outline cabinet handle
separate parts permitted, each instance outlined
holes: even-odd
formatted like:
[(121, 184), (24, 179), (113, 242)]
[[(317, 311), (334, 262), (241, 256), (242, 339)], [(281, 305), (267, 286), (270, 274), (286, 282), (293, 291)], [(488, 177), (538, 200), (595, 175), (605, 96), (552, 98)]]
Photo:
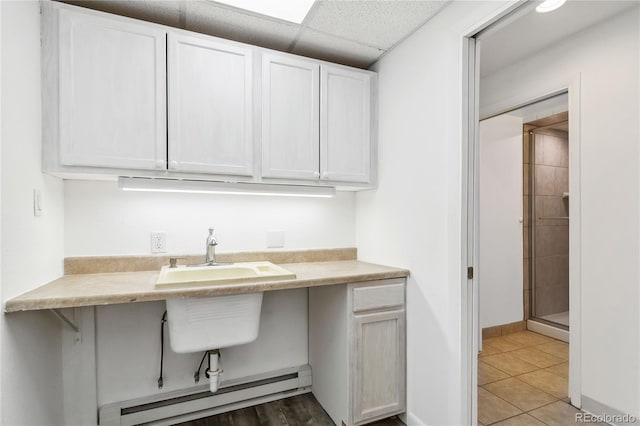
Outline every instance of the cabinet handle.
[(317, 171), (313, 173), (313, 174), (315, 178), (319, 178), (320, 176), (320, 172)]
[(328, 177), (328, 171), (327, 173), (326, 171), (322, 173), (322, 178), (325, 179)]
[(178, 168), (178, 162), (176, 161), (170, 161), (169, 164), (169, 169), (174, 170)]
[(165, 169), (166, 167), (166, 162), (163, 160), (157, 160), (156, 163), (156, 168), (159, 169)]

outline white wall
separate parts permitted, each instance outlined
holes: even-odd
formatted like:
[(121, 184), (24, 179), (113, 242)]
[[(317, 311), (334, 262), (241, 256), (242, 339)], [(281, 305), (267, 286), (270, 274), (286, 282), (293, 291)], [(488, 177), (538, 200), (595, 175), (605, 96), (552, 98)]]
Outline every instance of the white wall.
[(522, 321), (523, 317), (523, 229), (522, 225), (523, 211), (523, 158), (523, 118), (504, 114), (480, 122), (479, 133), (479, 228), (478, 232), (479, 254), (478, 275), (480, 326), (482, 328)]
[[(135, 193), (119, 191), (116, 182), (65, 181), (65, 255), (70, 256), (137, 254), (150, 254), (150, 231), (166, 231), (168, 252), (180, 254), (203, 254), (208, 226), (215, 226), (220, 251), (266, 250), (266, 230), (279, 229), (285, 231), (285, 249), (355, 247), (355, 194), (339, 193), (332, 199), (192, 194)], [(160, 302), (98, 307), (96, 317), (98, 393), (98, 405), (159, 393), (157, 383), (159, 364), (160, 320), (166, 304)], [(221, 350), (225, 380), (301, 365), (308, 363), (307, 310), (307, 289), (289, 291), (267, 292), (264, 296), (259, 338), (253, 343)], [(194, 386), (193, 374), (202, 354), (177, 355), (166, 345), (164, 392)], [(206, 382), (203, 375), (201, 384)]]
[(538, 54), (483, 79), (481, 83), (481, 109), (483, 114), (489, 114), (501, 105), (534, 98), (563, 87), (580, 73), (580, 133), (581, 205), (570, 208), (580, 208), (582, 217), (581, 248), (581, 344), (582, 363), (581, 372), (582, 394), (602, 404), (636, 416), (640, 415), (640, 359), (639, 272), (640, 242), (640, 176), (638, 167), (640, 128), (639, 84), (640, 12), (636, 7), (572, 37)]
[[(2, 1), (0, 5), (2, 12), (1, 32), (2, 77), (1, 214), (1, 268), (2, 302), (62, 275), (63, 231), (62, 182), (40, 174), (40, 148), (41, 132), (39, 3), (34, 1)], [(2, 424), (54, 425), (63, 423), (60, 322), (48, 312), (3, 314), (0, 346), (2, 350), (1, 386)], [(32, 192), (35, 187), (41, 189), (44, 200), (44, 214), (36, 219), (32, 212)]]
[(506, 2), (452, 2), (428, 23), (388, 54), (373, 68), (379, 72), (379, 188), (357, 194), (356, 236), (360, 259), (409, 268), (411, 272), (407, 288), (408, 420), (412, 425), (464, 424), (468, 421), (462, 417), (463, 391), (461, 387), (461, 279), (463, 268), (461, 264), (461, 195), (462, 35), (468, 29), (503, 8)]
[(283, 230), (285, 234), (285, 249), (347, 247), (355, 246), (355, 193), (340, 192), (333, 198), (306, 198), (286, 197), (129, 192), (118, 190), (116, 182), (65, 181), (65, 256), (150, 254), (150, 231), (166, 231), (168, 253), (184, 254), (204, 254), (209, 225), (213, 226), (218, 243), (217, 252), (256, 250), (266, 250), (266, 231), (273, 229)]

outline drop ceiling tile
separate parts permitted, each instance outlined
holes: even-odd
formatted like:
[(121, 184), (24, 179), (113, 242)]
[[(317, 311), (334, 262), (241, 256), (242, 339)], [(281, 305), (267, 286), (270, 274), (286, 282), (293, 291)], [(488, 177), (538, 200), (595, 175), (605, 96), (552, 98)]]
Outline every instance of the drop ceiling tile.
[(343, 39), (332, 35), (319, 32), (308, 29), (305, 29), (291, 51), (292, 53), (361, 68), (367, 68), (383, 54), (384, 50)]
[(205, 1), (189, 1), (186, 5), (186, 29), (232, 40), (277, 50), (285, 51), (295, 39), (301, 28), (299, 25), (282, 21), (240, 12), (236, 9), (230, 8)]
[(174, 27), (180, 27), (180, 10), (182, 1), (174, 0), (95, 0), (91, 1), (85, 0), (65, 0), (64, 3), (71, 4), (91, 9), (156, 23)]
[(385, 50), (390, 48), (400, 40), (424, 23), (446, 5), (447, 1), (425, 0), (421, 1), (393, 0), (378, 1), (362, 0), (317, 0), (315, 9), (304, 24), (310, 28), (364, 44)]

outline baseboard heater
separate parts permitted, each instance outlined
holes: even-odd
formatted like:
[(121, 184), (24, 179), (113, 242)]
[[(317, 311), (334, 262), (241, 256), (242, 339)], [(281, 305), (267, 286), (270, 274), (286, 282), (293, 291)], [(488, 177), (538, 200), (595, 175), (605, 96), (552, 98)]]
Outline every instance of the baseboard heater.
[(168, 426), (255, 405), (309, 392), (311, 391), (312, 377), (310, 365), (304, 365), (268, 373), (222, 382), (219, 390), (215, 393), (210, 393), (208, 384), (172, 392), (110, 404), (100, 407), (98, 424), (108, 426), (113, 425), (126, 426), (139, 425)]

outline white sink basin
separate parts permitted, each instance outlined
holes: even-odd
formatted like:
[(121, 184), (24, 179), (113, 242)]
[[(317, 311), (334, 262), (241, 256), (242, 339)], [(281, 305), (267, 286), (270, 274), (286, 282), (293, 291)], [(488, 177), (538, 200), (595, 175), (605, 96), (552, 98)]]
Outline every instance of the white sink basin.
[[(171, 348), (178, 353), (197, 352), (228, 347), (248, 343), (256, 339), (258, 335), (263, 292), (203, 298), (179, 298), (166, 300), (168, 324)], [(291, 279), (297, 276), (283, 268), (268, 262), (249, 262), (224, 265), (192, 267), (182, 266), (172, 268), (163, 266), (155, 287), (168, 288), (178, 288), (186, 286), (198, 286)]]
[(196, 286), (224, 284), (243, 282), (268, 281), (287, 279), (294, 279), (296, 275), (285, 269), (270, 262), (254, 262), (236, 263), (224, 265), (191, 267), (187, 266), (180, 266), (172, 268), (168, 266), (162, 268), (158, 279), (156, 283), (156, 287), (167, 288), (172, 288), (188, 286)]
[(169, 335), (172, 350), (177, 353), (197, 352), (228, 347), (248, 343), (256, 339), (258, 335), (263, 292), (246, 294), (213, 297), (207, 298), (182, 298), (166, 300)]

